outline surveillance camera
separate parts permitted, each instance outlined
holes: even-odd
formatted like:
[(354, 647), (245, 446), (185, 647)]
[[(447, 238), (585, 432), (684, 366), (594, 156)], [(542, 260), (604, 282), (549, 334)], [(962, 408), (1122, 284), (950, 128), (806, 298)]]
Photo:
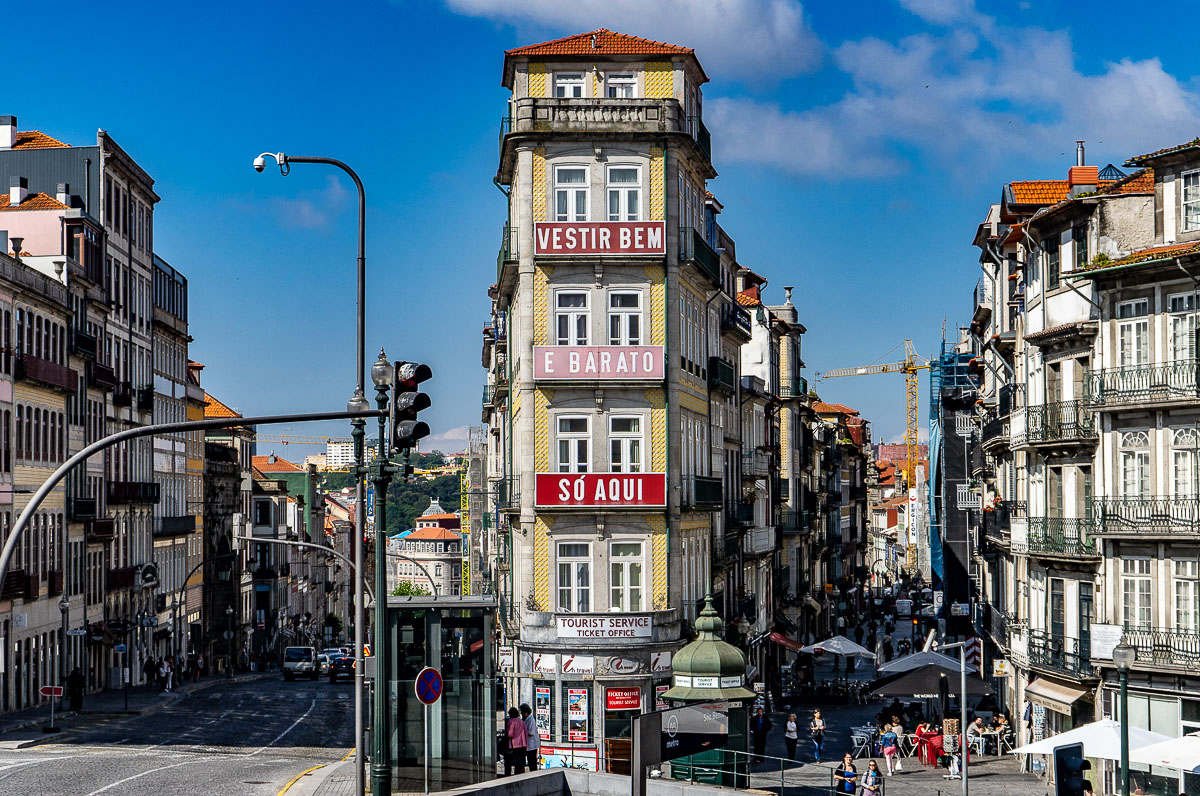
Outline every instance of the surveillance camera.
[(261, 155), (255, 158), (253, 162), (253, 166), (256, 171), (260, 173), (264, 171), (265, 167), (265, 158)]

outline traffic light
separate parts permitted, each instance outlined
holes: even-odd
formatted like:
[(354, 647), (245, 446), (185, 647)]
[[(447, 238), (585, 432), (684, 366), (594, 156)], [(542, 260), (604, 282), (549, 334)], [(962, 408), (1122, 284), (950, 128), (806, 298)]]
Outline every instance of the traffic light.
[(430, 430), (427, 424), (416, 419), (418, 413), (432, 405), (429, 396), (418, 391), (418, 385), (432, 377), (431, 369), (427, 365), (398, 361), (394, 365), (393, 391), (390, 408), (391, 446), (392, 452), (416, 447), (417, 441), (429, 435)]
[(1055, 747), (1054, 754), (1056, 796), (1084, 796), (1086, 781), (1083, 773), (1091, 768), (1090, 763), (1084, 757), (1082, 743), (1078, 743)]

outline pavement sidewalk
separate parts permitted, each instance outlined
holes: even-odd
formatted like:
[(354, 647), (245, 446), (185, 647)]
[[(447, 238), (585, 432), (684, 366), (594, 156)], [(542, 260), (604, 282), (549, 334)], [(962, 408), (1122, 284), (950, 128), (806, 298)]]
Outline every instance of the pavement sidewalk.
[(279, 796), (353, 796), (355, 792), (355, 758), (351, 756), (336, 762), (305, 771), (281, 790)]
[(84, 695), (83, 710), (76, 716), (55, 706), (55, 722), (63, 731), (59, 733), (42, 733), (41, 727), (49, 725), (51, 709), (49, 703), (17, 712), (0, 715), (0, 748), (22, 748), (60, 739), (73, 731), (85, 730), (115, 716), (131, 716), (154, 712), (192, 693), (226, 683), (246, 682), (279, 675), (275, 672), (240, 674), (231, 679), (221, 675), (213, 675), (180, 685), (168, 693), (144, 686), (131, 687), (127, 690), (110, 690)]

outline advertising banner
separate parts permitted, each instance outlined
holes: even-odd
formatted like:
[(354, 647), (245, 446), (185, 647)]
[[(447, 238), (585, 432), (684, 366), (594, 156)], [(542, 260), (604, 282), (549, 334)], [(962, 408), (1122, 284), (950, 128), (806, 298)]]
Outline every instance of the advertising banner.
[(539, 380), (609, 380), (616, 381), (639, 380), (662, 380), (664, 376), (664, 346), (610, 346), (534, 346), (534, 377)]
[(628, 687), (606, 688), (605, 710), (641, 710), (641, 693), (640, 688), (636, 687)]
[(535, 227), (535, 256), (612, 255), (662, 255), (666, 254), (665, 221), (646, 221), (618, 222), (602, 221), (598, 222), (536, 222)]
[(540, 740), (551, 740), (551, 686), (537, 686), (535, 690), (535, 719)]
[(665, 698), (665, 694), (669, 690), (670, 686), (666, 685), (660, 685), (655, 687), (656, 705), (656, 710), (665, 710), (669, 708), (669, 705)]
[(594, 748), (566, 747), (560, 747), (541, 745), (539, 750), (543, 769), (560, 768), (570, 768), (593, 772), (598, 771), (598, 750)]
[(568, 693), (567, 715), (568, 719), (568, 740), (575, 742), (586, 742), (589, 738), (589, 709), (588, 688), (569, 688)]
[(659, 473), (536, 473), (535, 478), (535, 503), (537, 507), (553, 508), (558, 507), (666, 507), (666, 474)]

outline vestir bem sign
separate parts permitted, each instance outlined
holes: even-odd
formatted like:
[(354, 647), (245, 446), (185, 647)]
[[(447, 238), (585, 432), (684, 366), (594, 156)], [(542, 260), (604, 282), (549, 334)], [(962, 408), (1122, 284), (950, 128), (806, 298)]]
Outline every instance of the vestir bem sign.
[(652, 633), (652, 624), (650, 616), (638, 615), (621, 615), (607, 616), (585, 615), (558, 615), (557, 620), (557, 634), (559, 638), (579, 638), (608, 639), (650, 637)]
[(664, 376), (664, 346), (534, 346), (534, 375), (536, 379), (619, 380), (662, 380)]
[(536, 473), (535, 478), (535, 505), (539, 507), (661, 507), (666, 506), (666, 475), (661, 473)]
[(639, 221), (635, 222), (539, 222), (535, 224), (535, 255), (662, 255), (666, 254), (665, 233), (665, 221)]

